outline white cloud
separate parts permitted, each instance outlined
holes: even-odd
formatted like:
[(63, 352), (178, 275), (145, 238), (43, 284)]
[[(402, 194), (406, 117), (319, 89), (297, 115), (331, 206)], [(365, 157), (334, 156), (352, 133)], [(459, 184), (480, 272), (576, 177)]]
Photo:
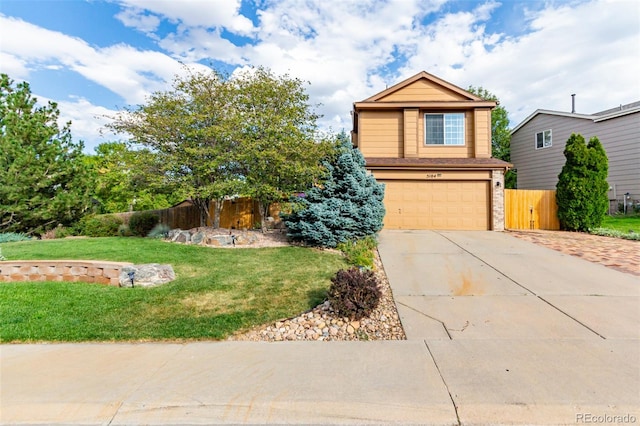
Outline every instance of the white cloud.
[(344, 128), (350, 131), (351, 121), (349, 114), (352, 102), (366, 98), (377, 91), (376, 84), (379, 80), (392, 85), (393, 80), (377, 71), (393, 59), (393, 53), (407, 49), (407, 41), (414, 32), (418, 22), (427, 13), (437, 10), (442, 1), (429, 2), (401, 0), (388, 2), (378, 1), (347, 2), (341, 1), (310, 1), (302, 3), (295, 0), (287, 0), (272, 3), (258, 13), (261, 24), (256, 36), (258, 40), (254, 46), (245, 49), (244, 55), (250, 63), (267, 66), (277, 73), (285, 73), (312, 82), (309, 91), (313, 100), (324, 105), (319, 111), (324, 114), (323, 124), (338, 130)]
[(122, 0), (121, 4), (125, 5), (125, 10), (117, 16), (125, 25), (134, 27), (143, 31), (149, 31), (151, 25), (147, 22), (150, 18), (149, 12), (157, 16), (165, 18), (174, 23), (179, 23), (187, 28), (198, 27), (209, 28), (222, 27), (231, 32), (242, 35), (249, 35), (254, 30), (252, 21), (239, 14), (241, 0), (182, 0), (178, 1), (172, 0)]
[(38, 104), (43, 106), (51, 102), (56, 102), (60, 113), (58, 120), (58, 126), (61, 128), (71, 121), (71, 134), (75, 142), (83, 140), (85, 147), (85, 152), (91, 153), (97, 145), (104, 142), (118, 140), (117, 136), (107, 133), (103, 137), (100, 133), (101, 128), (110, 121), (108, 118), (114, 116), (117, 111), (93, 104), (87, 99), (80, 97), (72, 97), (67, 100), (54, 100), (34, 93), (33, 96), (37, 98)]
[[(18, 19), (4, 17), (0, 15), (0, 26), (14, 37), (3, 40), (2, 49), (3, 58), (8, 58), (7, 64), (21, 76), (25, 74), (25, 69), (47, 68), (52, 69), (64, 67), (73, 71), (121, 96), (127, 104), (142, 103), (150, 92), (167, 88), (167, 83), (175, 75), (180, 73), (184, 65), (162, 52), (149, 50), (143, 51), (124, 44), (115, 45), (104, 48), (94, 48), (83, 40), (37, 26)], [(201, 67), (199, 65), (189, 64), (189, 66)]]
[[(351, 120), (349, 113), (353, 102), (366, 98), (423, 69), (465, 89), (469, 85), (482, 86), (497, 95), (509, 112), (514, 126), (537, 108), (570, 110), (570, 93), (577, 93), (578, 112), (594, 112), (640, 99), (638, 48), (640, 44), (640, 6), (634, 1), (599, 0), (535, 3), (535, 10), (512, 11), (530, 6), (526, 1), (516, 6), (509, 2), (455, 3), (458, 13), (448, 13), (445, 0), (363, 0), (356, 2), (337, 0), (257, 0), (257, 26), (240, 13), (240, 0), (195, 1), (122, 0), (123, 11), (116, 16), (126, 25), (144, 32), (159, 44), (159, 51), (143, 50), (124, 44), (97, 48), (83, 40), (0, 15), (0, 25), (11, 38), (5, 38), (0, 49), (0, 68), (15, 77), (26, 78), (32, 69), (63, 67), (76, 72), (119, 95), (129, 104), (141, 103), (151, 91), (164, 89), (174, 74), (184, 72), (179, 60), (196, 68), (194, 61), (223, 63), (240, 67), (255, 65), (310, 82), (308, 89), (313, 104), (321, 103), (322, 126), (350, 130)], [(89, 130), (90, 117), (79, 114), (83, 103), (75, 99), (67, 107), (77, 109), (74, 125)], [(502, 26), (494, 25), (506, 8), (515, 21)], [(173, 24), (173, 32), (168, 34), (159, 32), (166, 22)], [(518, 28), (517, 34), (510, 34), (508, 28)]]
[(147, 34), (151, 33), (157, 29), (161, 21), (159, 17), (155, 15), (150, 15), (136, 7), (128, 7), (116, 15), (115, 17), (122, 22), (125, 26), (135, 28)]
[(0, 51), (0, 72), (8, 75), (15, 79), (22, 80), (27, 80), (29, 75), (29, 70), (25, 63), (21, 60), (12, 54), (6, 52)]

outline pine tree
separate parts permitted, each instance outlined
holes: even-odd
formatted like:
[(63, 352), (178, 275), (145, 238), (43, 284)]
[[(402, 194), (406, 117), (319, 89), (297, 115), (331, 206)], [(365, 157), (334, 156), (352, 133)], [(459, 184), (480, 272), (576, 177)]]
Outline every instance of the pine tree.
[(572, 134), (566, 144), (564, 152), (566, 161), (558, 178), (556, 197), (558, 208), (558, 216), (562, 229), (574, 231), (586, 231), (600, 225), (607, 211), (608, 201), (607, 195), (608, 185), (606, 180), (608, 171), (608, 162), (606, 154), (598, 138), (592, 137), (587, 146), (584, 137), (579, 134)]
[(311, 189), (298, 202), (297, 207), (292, 214), (286, 217), (284, 221), (288, 228), (290, 238), (303, 241), (311, 245), (330, 247), (335, 247), (340, 243), (373, 235), (381, 230), (385, 211), (383, 202), (384, 194), (384, 185), (376, 182), (375, 178), (366, 172), (364, 156), (354, 148), (344, 132), (338, 136), (338, 154), (335, 159), (323, 162), (327, 170), (325, 182)]
[(83, 143), (73, 143), (69, 122), (62, 129), (58, 125), (59, 111), (55, 103), (50, 102), (45, 106), (37, 106), (37, 99), (31, 95), (29, 84), (25, 82), (14, 85), (12, 80), (5, 74), (0, 74), (0, 232), (23, 232), (39, 234), (60, 224), (69, 225), (78, 220), (90, 206), (90, 192), (92, 177), (82, 154)]

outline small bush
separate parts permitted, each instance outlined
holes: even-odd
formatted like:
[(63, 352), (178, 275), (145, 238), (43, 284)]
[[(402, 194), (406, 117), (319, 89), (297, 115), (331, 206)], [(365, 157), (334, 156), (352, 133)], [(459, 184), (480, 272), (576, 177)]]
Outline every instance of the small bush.
[(147, 211), (143, 211), (134, 213), (129, 220), (129, 228), (131, 232), (134, 236), (146, 237), (156, 224), (158, 224), (159, 218), (156, 214)]
[(377, 241), (372, 235), (364, 238), (356, 240), (353, 240), (338, 244), (337, 248), (344, 253), (348, 263), (354, 266), (372, 268), (374, 260), (374, 251), (377, 246)]
[(147, 236), (150, 238), (154, 238), (158, 239), (167, 238), (170, 230), (170, 227), (164, 224), (159, 224), (155, 225), (153, 229), (149, 232)]
[(101, 215), (97, 216), (91, 215), (90, 216), (86, 216), (81, 219), (79, 226), (82, 235), (93, 237), (105, 237), (118, 236), (118, 228), (123, 224), (123, 220), (117, 216), (109, 215)]
[(589, 233), (594, 235), (610, 237), (617, 238), (632, 240), (640, 241), (640, 233), (634, 232), (635, 231), (624, 232), (616, 230), (603, 228), (596, 228), (589, 230)]
[(14, 242), (30, 240), (32, 238), (31, 237), (23, 233), (19, 233), (9, 232), (7, 233), (0, 233), (0, 243)]
[(43, 239), (53, 239), (66, 238), (64, 237), (75, 235), (75, 231), (73, 228), (65, 227), (59, 224), (57, 227), (47, 231), (40, 237)]
[(348, 317), (353, 320), (357, 320), (369, 316), (374, 309), (378, 306), (381, 296), (381, 292), (376, 275), (370, 270), (361, 270), (357, 268), (353, 268), (346, 270), (340, 270), (332, 280), (332, 284), (328, 292), (328, 298), (332, 307), (339, 315)]
[(128, 225), (127, 224), (123, 224), (118, 227), (118, 235), (124, 237), (128, 237), (132, 236), (132, 234)]
[(41, 239), (46, 240), (55, 239), (55, 229), (51, 229), (45, 232), (41, 235)]

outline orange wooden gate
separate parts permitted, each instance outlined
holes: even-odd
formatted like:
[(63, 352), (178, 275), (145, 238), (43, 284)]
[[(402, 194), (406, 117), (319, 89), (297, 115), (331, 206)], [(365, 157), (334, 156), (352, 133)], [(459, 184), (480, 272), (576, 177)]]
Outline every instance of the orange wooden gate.
[(505, 227), (508, 229), (529, 229), (560, 230), (560, 225), (557, 214), (557, 205), (555, 196), (556, 190), (535, 190), (505, 189)]

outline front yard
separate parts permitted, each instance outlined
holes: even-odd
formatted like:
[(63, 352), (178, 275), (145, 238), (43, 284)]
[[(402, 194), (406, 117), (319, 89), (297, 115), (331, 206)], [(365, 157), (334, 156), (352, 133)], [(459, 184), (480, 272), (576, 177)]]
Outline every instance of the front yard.
[(219, 249), (168, 243), (157, 240), (137, 238), (86, 238), (19, 242), (2, 244), (2, 254), (9, 260), (51, 259), (80, 259), (172, 264), (177, 280), (156, 288), (121, 288), (95, 284), (62, 282), (0, 283), (0, 342), (75, 341), (129, 341), (223, 339), (237, 331), (298, 314), (314, 307), (322, 301), (336, 271), (346, 265), (340, 254), (299, 247), (248, 249)]

